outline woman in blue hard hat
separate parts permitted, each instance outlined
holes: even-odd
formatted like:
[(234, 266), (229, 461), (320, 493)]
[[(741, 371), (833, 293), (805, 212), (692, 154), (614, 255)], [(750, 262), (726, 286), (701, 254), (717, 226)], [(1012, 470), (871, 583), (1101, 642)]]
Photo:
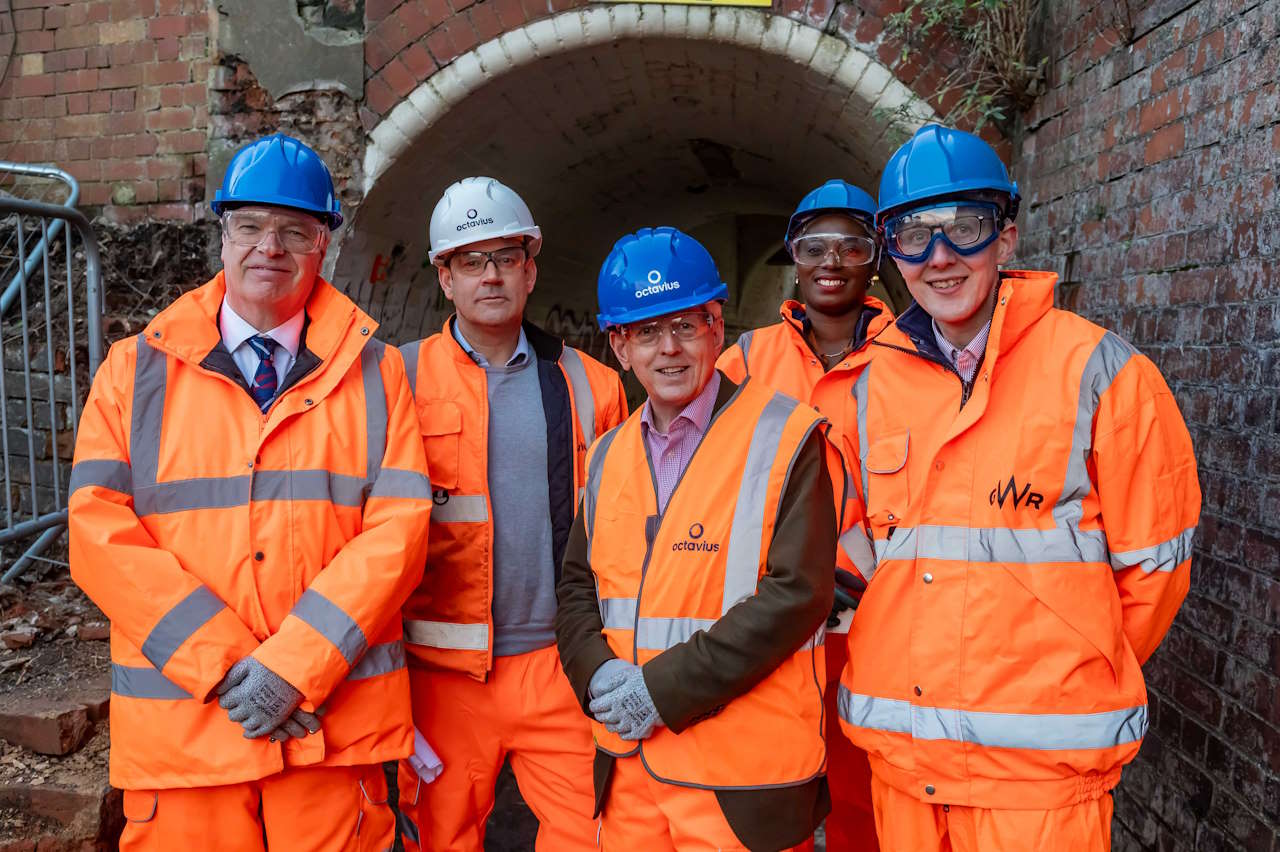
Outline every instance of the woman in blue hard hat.
[[(875, 202), (866, 191), (835, 178), (812, 190), (800, 201), (786, 228), (785, 247), (794, 262), (799, 301), (787, 299), (780, 308), (782, 322), (743, 333), (721, 356), (717, 365), (731, 380), (742, 381), (747, 375), (810, 405), (839, 423), (853, 385), (870, 359), (869, 341), (894, 319), (888, 306), (866, 292), (879, 257), (874, 226)], [(827, 769), (833, 809), (825, 824), (826, 847), (833, 852), (875, 852), (877, 845), (871, 800), (870, 771), (865, 752), (851, 745), (841, 732), (835, 706), (838, 678), (847, 658), (846, 634), (863, 584), (837, 563), (837, 596), (827, 631), (837, 636), (826, 643), (828, 687), (826, 691)], [(845, 500), (857, 493), (842, 472), (833, 475), (838, 519), (843, 527), (861, 520), (845, 510)], [(839, 449), (841, 438), (834, 430), (828, 437)]]
[(1053, 305), (1056, 274), (1003, 268), (1016, 251), (1019, 192), (993, 148), (973, 134), (929, 124), (891, 156), (881, 182), (877, 217), (885, 242), (916, 302), (871, 343), (877, 354), (857, 382), (845, 435), (855, 443), (875, 562), (849, 635), (850, 663), (842, 675), (838, 703), (844, 731), (870, 755), (874, 806), (881, 848), (889, 852), (1104, 852), (1110, 848), (1113, 789), (1140, 746), (1149, 712), (1141, 667), (1159, 645), (1187, 592), (1200, 497), (1191, 441), (1172, 395), (1154, 364), (1113, 333)]
[(557, 638), (564, 669), (593, 727), (597, 750), (595, 779), (604, 850), (778, 850), (806, 842), (831, 806), (823, 773), (826, 753), (822, 725), (825, 658), (819, 644), (832, 599), (836, 525), (822, 420), (814, 410), (751, 379), (738, 386), (714, 367), (724, 339), (720, 305), (728, 295), (710, 256), (693, 238), (672, 228), (654, 228), (626, 236), (616, 243), (598, 276), (599, 319), (622, 366), (635, 372), (650, 399), (621, 425), (597, 440), (589, 454), (587, 489), (570, 535), (558, 589)]

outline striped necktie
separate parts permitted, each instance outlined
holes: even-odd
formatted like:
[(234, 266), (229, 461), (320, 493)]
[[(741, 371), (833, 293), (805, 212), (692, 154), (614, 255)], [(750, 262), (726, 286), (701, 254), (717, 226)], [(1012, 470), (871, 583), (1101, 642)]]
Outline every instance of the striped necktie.
[(269, 407), (277, 391), (278, 381), (273, 359), (275, 343), (271, 338), (261, 335), (254, 335), (246, 341), (259, 357), (260, 361), (254, 374), (251, 389), (251, 395), (261, 410), (265, 412)]

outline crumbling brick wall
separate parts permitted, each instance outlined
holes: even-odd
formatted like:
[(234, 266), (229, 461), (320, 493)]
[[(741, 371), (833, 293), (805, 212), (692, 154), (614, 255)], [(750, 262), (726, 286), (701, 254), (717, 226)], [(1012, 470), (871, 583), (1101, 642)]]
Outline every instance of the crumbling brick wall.
[(1062, 273), (1061, 303), (1123, 334), (1160, 366), (1178, 400), (1195, 442), (1205, 505), (1193, 562), (1191, 592), (1166, 641), (1145, 669), (1150, 691), (1151, 733), (1116, 795), (1117, 850), (1280, 850), (1280, 488), (1280, 284), (1277, 274), (1277, 227), (1280, 223), (1280, 107), (1276, 92), (1280, 61), (1279, 2), (1250, 0), (1127, 2), (1117, 0), (1070, 0), (1054, 4), (1046, 42), (1052, 52), (1049, 89), (1026, 119), (1017, 176), (1029, 190), (1020, 260)]

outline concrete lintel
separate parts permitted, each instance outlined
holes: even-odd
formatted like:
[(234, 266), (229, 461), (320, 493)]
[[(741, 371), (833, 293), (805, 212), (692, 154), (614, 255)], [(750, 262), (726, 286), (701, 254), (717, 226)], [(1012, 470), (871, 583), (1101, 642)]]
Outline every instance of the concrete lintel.
[(249, 64), (259, 82), (274, 99), (299, 91), (338, 89), (357, 99), (363, 96), (364, 49), (361, 34), (324, 27), (307, 27), (297, 12), (295, 0), (215, 0), (215, 9), (218, 14), (217, 47), (220, 54), (239, 56)]

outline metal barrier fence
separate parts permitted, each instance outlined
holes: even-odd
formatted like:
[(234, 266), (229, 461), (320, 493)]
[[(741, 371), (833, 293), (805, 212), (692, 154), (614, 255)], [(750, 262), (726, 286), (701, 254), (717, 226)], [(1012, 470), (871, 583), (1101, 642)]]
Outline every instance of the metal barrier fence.
[[(37, 560), (47, 561), (42, 555), (66, 528), (69, 473), (82, 399), (103, 357), (101, 271), (98, 245), (87, 218), (73, 207), (11, 197), (0, 197), (0, 282), (3, 292), (0, 386), (0, 439), (4, 476), (3, 514), (0, 518), (0, 544), (7, 555), (31, 541), (8, 569), (0, 562), (0, 581), (10, 582)], [(41, 174), (40, 168), (0, 163), (0, 171), (14, 167), (23, 174)]]

